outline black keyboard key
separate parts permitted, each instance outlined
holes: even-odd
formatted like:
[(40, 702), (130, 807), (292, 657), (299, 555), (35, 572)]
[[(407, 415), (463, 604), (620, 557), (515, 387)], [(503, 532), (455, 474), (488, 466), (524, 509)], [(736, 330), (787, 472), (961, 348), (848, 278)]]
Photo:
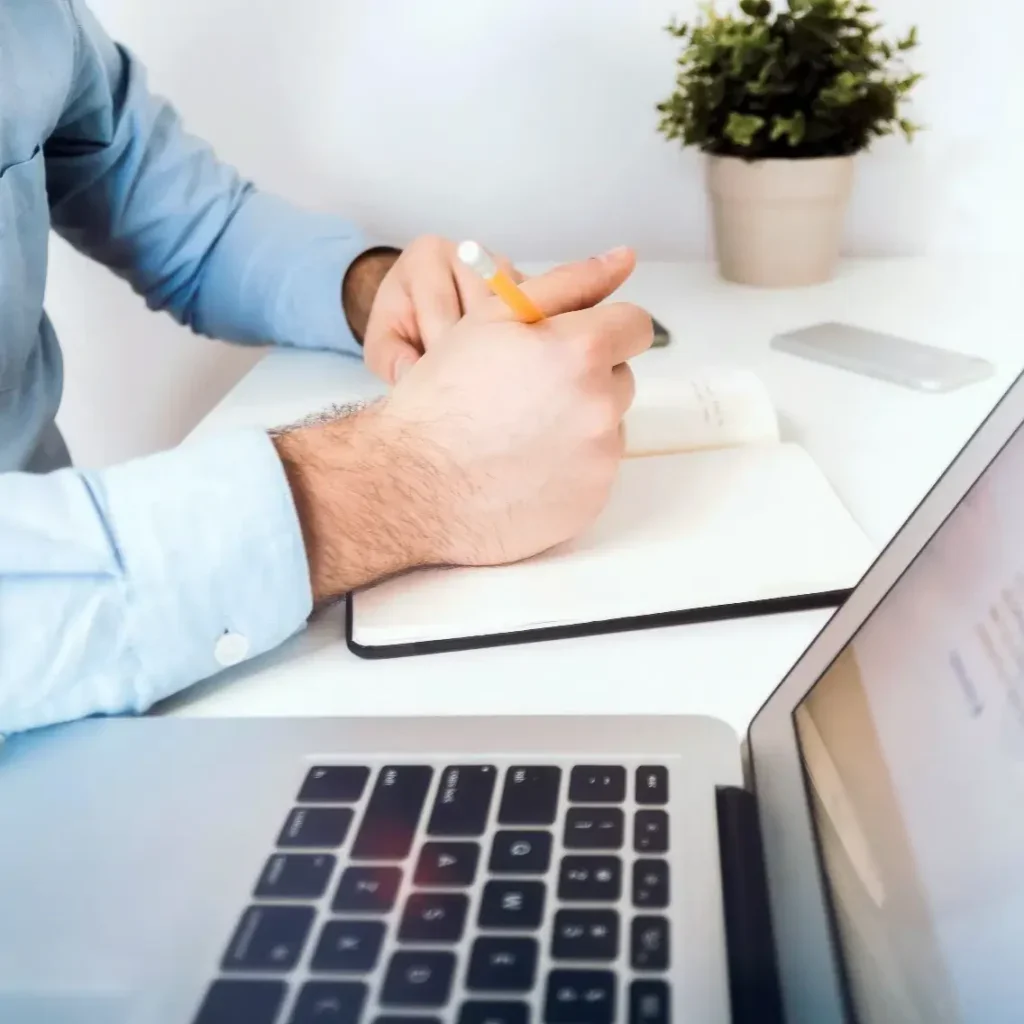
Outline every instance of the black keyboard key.
[(439, 1018), (433, 1017), (426, 1017), (418, 1015), (411, 1016), (387, 1014), (373, 1019), (373, 1024), (442, 1024)]
[(669, 967), (670, 948), (669, 923), (666, 918), (655, 916), (639, 916), (633, 919), (631, 930), (631, 966), (637, 970), (665, 970)]
[(499, 825), (529, 825), (540, 826), (553, 824), (556, 819), (561, 773), (561, 769), (553, 766), (514, 766), (507, 769), (498, 818)]
[(594, 970), (552, 970), (549, 975), (546, 992), (544, 1024), (611, 1024), (615, 1016), (616, 1000), (616, 979), (612, 971)]
[(670, 899), (669, 866), (665, 860), (639, 859), (633, 864), (632, 889), (633, 905), (639, 908), (651, 908), (658, 909), (668, 907)]
[(637, 853), (664, 853), (668, 851), (669, 844), (668, 837), (668, 817), (665, 811), (658, 810), (641, 810), (636, 813), (634, 823), (634, 847)]
[(503, 937), (482, 937), (475, 940), (472, 950), (466, 986), (471, 991), (529, 992), (534, 986), (538, 954), (538, 944), (533, 938)]
[(630, 987), (628, 1024), (671, 1024), (671, 1013), (668, 983), (658, 980), (635, 980)]
[(616, 901), (620, 898), (622, 867), (620, 859), (614, 856), (586, 855), (569, 855), (562, 858), (559, 872), (558, 891), (559, 899), (570, 902), (593, 902)]
[(652, 766), (648, 765), (637, 768), (635, 775), (636, 803), (643, 805), (664, 805), (668, 803), (669, 794), (668, 769), (664, 766)]
[(324, 925), (312, 958), (310, 969), (314, 972), (366, 972), (373, 969), (376, 964), (384, 938), (385, 927), (382, 922), (374, 920), (331, 920)]
[(353, 812), (350, 808), (320, 807), (298, 807), (291, 811), (279, 835), (277, 843), (278, 847), (337, 848), (344, 842), (353, 818)]
[(255, 888), (255, 897), (267, 898), (318, 899), (325, 892), (336, 864), (336, 857), (328, 854), (275, 854), (269, 858)]
[(380, 771), (355, 838), (350, 855), (354, 860), (403, 860), (410, 851), (433, 775), (433, 769), (428, 766), (414, 765), (384, 766)]
[(307, 906), (254, 906), (247, 907), (241, 918), (222, 961), (222, 969), (280, 972), (291, 970), (298, 961), (314, 918), (314, 908)]
[(328, 803), (355, 803), (360, 799), (369, 776), (369, 769), (364, 766), (341, 765), (315, 766), (309, 770), (298, 795), (297, 802)]
[(458, 1024), (529, 1024), (529, 1013), (527, 1004), (523, 1002), (505, 1001), (498, 1002), (470, 1001), (463, 1004), (458, 1019)]
[(219, 979), (210, 986), (193, 1024), (237, 1024), (243, 1020), (247, 1024), (275, 1024), (286, 993), (285, 982), (273, 980), (233, 980)]
[(481, 902), (478, 923), (481, 928), (506, 930), (533, 929), (539, 927), (543, 914), (545, 899), (545, 885), (536, 881), (491, 881), (486, 884)]
[(421, 849), (414, 876), (414, 884), (423, 887), (445, 887), (468, 886), (474, 881), (480, 854), (479, 844), (466, 842), (426, 842)]
[(491, 849), (489, 869), (493, 873), (542, 874), (546, 872), (550, 864), (552, 844), (552, 836), (550, 832), (505, 830), (496, 833)]
[(358, 1024), (367, 996), (367, 986), (360, 982), (312, 981), (303, 985), (287, 1024)]
[(427, 829), (428, 833), (433, 836), (476, 837), (482, 835), (486, 828), (498, 772), (492, 765), (457, 765), (446, 767), (442, 775), (440, 787), (436, 796)]
[(406, 903), (399, 928), (398, 937), (400, 942), (431, 943), (453, 943), (461, 940), (468, 908), (468, 897), (461, 893), (433, 893), (417, 892), (410, 895)]
[(623, 843), (624, 825), (624, 815), (620, 808), (598, 808), (574, 807), (569, 809), (566, 815), (563, 842), (566, 849), (620, 849)]
[(384, 913), (389, 912), (394, 904), (401, 879), (401, 871), (394, 867), (349, 867), (343, 873), (332, 904), (332, 909), (337, 912)]
[(617, 912), (610, 910), (559, 910), (555, 916), (552, 940), (551, 954), (554, 959), (613, 960), (618, 956), (619, 936), (619, 918)]
[(626, 769), (619, 766), (595, 765), (575, 766), (570, 773), (569, 800), (573, 802), (588, 803), (621, 803), (626, 797)]
[(449, 952), (399, 952), (394, 954), (388, 966), (379, 1000), (383, 1006), (434, 1008), (444, 1006), (448, 1001), (455, 965), (455, 955)]

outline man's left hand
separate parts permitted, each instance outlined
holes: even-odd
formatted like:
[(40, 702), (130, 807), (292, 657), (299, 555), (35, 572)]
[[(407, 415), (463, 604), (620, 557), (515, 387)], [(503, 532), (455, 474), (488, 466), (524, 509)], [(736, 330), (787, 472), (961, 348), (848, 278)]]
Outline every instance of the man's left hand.
[[(363, 343), (366, 364), (377, 376), (392, 385), (426, 350), (477, 304), (491, 295), (488, 285), (457, 259), (455, 242), (434, 236), (421, 236), (399, 254), (392, 250), (373, 250), (356, 259), (346, 276), (343, 288), (343, 301), (346, 315), (356, 335)], [(504, 259), (496, 256), (496, 261), (518, 281), (523, 279)]]

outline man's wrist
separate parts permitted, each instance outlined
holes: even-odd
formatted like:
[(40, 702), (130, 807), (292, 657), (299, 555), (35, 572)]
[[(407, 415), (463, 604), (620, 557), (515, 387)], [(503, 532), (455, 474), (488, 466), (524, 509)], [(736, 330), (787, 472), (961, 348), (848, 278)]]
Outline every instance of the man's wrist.
[(276, 434), (272, 437), (292, 492), (306, 550), (314, 602), (319, 605), (359, 587), (414, 568), (438, 563), (443, 541), (437, 514), (438, 467), (417, 453), (416, 448), (376, 406), (354, 414)]
[(401, 254), (400, 250), (388, 247), (376, 247), (363, 253), (354, 260), (345, 275), (341, 290), (343, 311), (350, 328), (358, 343), (362, 345), (374, 300), (382, 282)]

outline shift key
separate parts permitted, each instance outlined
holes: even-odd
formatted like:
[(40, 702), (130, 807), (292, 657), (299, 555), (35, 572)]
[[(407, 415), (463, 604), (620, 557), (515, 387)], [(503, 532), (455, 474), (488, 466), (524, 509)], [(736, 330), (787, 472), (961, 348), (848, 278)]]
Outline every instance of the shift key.
[(485, 831), (497, 776), (496, 768), (491, 765), (454, 765), (444, 768), (428, 826), (428, 833), (433, 836), (478, 837)]
[(561, 769), (554, 766), (512, 766), (507, 770), (498, 819), (501, 825), (551, 825), (556, 819), (561, 774)]
[(381, 768), (350, 852), (351, 860), (402, 860), (409, 854), (432, 780), (433, 768), (421, 765), (392, 765)]

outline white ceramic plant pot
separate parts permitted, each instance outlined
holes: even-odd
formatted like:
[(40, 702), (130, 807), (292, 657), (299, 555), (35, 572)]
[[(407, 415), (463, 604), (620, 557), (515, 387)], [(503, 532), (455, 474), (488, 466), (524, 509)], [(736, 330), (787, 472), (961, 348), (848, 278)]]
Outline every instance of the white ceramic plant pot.
[(822, 283), (833, 275), (839, 255), (841, 237), (853, 181), (854, 157), (746, 161), (739, 158), (710, 156), (707, 165), (707, 184), (711, 200), (717, 257), (722, 277), (737, 283), (765, 287), (793, 287)]

